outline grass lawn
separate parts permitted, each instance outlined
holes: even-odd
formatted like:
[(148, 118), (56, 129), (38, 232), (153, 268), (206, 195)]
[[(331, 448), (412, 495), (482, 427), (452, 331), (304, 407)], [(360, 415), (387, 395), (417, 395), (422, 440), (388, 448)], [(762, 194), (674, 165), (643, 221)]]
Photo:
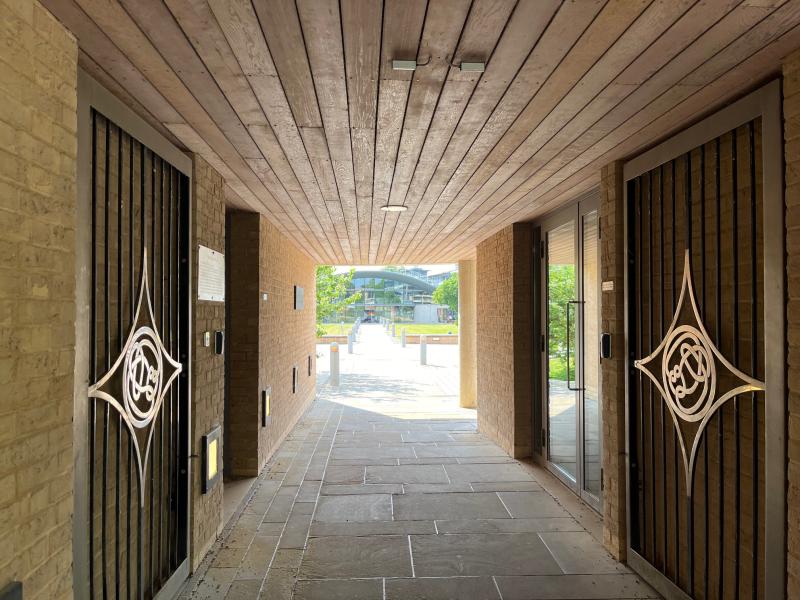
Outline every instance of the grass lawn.
[(325, 335), (348, 335), (352, 328), (352, 324), (347, 323), (343, 326), (338, 323), (328, 323), (320, 325), (325, 331)]
[(398, 337), (401, 335), (401, 331), (405, 329), (407, 335), (412, 334), (423, 334), (442, 335), (450, 333), (454, 334), (458, 334), (458, 326), (456, 323), (450, 324), (398, 324), (396, 326), (396, 333)]

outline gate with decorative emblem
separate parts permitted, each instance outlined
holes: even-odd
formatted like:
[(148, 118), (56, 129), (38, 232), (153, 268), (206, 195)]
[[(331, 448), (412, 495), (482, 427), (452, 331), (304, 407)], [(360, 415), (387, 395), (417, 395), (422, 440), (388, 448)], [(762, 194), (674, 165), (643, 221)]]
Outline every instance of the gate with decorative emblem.
[(782, 243), (783, 235), (778, 86), (771, 84), (624, 165), (628, 269), (626, 274), (628, 465), (628, 518), (629, 562), (668, 598), (783, 598), (783, 507), (785, 440)]
[(151, 598), (171, 594), (188, 572), (189, 382), (190, 315), (189, 292), (189, 177), (93, 106), (89, 113), (90, 182), (86, 190), (91, 211), (86, 243), (90, 249), (87, 301), (88, 333), (85, 349), (88, 384), (83, 413), (76, 405), (76, 417), (88, 420), (85, 451), (76, 452), (76, 543), (76, 589), (90, 598)]

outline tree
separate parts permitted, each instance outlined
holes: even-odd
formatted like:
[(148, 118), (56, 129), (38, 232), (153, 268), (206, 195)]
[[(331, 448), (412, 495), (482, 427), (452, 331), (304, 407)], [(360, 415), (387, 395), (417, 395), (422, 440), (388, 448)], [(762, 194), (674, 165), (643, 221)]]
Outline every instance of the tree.
[[(574, 379), (574, 348), (576, 331), (575, 327), (576, 319), (573, 311), (569, 324), (569, 332), (567, 328), (567, 310), (571, 310), (568, 303), (575, 298), (575, 270), (574, 265), (568, 265), (550, 264), (548, 268), (547, 292), (548, 300), (548, 344), (550, 367), (550, 378), (562, 380)], [(566, 373), (567, 351), (566, 341), (568, 334), (573, 346), (570, 350), (570, 372)]]
[(452, 275), (440, 283), (438, 287), (433, 291), (432, 299), (434, 303), (442, 305), (447, 305), (452, 312), (457, 314), (458, 310), (458, 273), (453, 273)]
[(328, 265), (319, 265), (316, 270), (317, 329), (317, 335), (324, 335), (324, 330), (320, 326), (326, 319), (343, 310), (348, 306), (360, 300), (362, 292), (356, 292), (348, 296), (347, 293), (352, 283), (355, 270), (351, 269), (348, 273), (336, 274), (335, 267)]

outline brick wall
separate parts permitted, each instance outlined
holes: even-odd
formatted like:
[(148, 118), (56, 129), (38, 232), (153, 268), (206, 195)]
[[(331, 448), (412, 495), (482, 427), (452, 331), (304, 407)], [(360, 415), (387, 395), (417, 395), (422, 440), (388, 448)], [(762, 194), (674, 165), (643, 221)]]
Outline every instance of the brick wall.
[(256, 213), (233, 211), (227, 217), (228, 252), (226, 263), (228, 278), (228, 302), (229, 312), (228, 349), (229, 371), (228, 393), (226, 466), (234, 476), (252, 476), (258, 473), (259, 381), (259, 312), (261, 300), (259, 289), (260, 216)]
[[(255, 213), (236, 211), (229, 213), (229, 264), (236, 265), (236, 278), (231, 277), (230, 299), (230, 372), (229, 407), (230, 433), (233, 441), (231, 465), (234, 474), (238, 476), (256, 475), (314, 397), (316, 380), (315, 349), (315, 265), (311, 259), (278, 231), (268, 220)], [(259, 394), (271, 387), (270, 413), (266, 427), (262, 427), (262, 405)], [(304, 288), (305, 306), (302, 310), (294, 310), (294, 285)], [(292, 393), (292, 367), (298, 368), (298, 390)], [(311, 360), (311, 375), (307, 374), (309, 356)]]
[[(224, 357), (215, 353), (213, 344), (209, 347), (203, 346), (203, 334), (207, 331), (211, 332), (213, 341), (214, 331), (225, 329), (225, 303), (197, 300), (198, 246), (202, 245), (220, 252), (225, 252), (225, 229), (224, 182), (221, 176), (200, 157), (195, 156), (193, 163), (192, 195), (193, 249), (193, 287), (192, 292), (193, 314), (192, 380), (192, 426), (193, 454), (200, 456), (202, 452), (202, 436), (218, 425), (223, 427), (224, 393)], [(201, 493), (202, 469), (200, 462), (196, 461), (193, 466), (191, 548), (192, 565), (195, 569), (222, 528), (222, 484), (218, 485), (206, 495)]]
[(783, 96), (785, 157), (786, 249), (787, 317), (788, 375), (787, 381), (788, 393), (788, 478), (787, 501), (787, 598), (800, 597), (800, 52), (795, 52), (784, 61), (783, 72)]
[(72, 434), (75, 319), (75, 261), (77, 54), (76, 40), (44, 9), (34, 0), (0, 0), (0, 215), (0, 389), (0, 565), (0, 590), (10, 581), (23, 581), (25, 599), (72, 597)]
[[(314, 398), (316, 386), (316, 334), (316, 287), (315, 264), (311, 259), (278, 231), (266, 218), (260, 217), (260, 291), (268, 293), (268, 300), (260, 303), (259, 322), (259, 385), (261, 390), (268, 386), (272, 387), (270, 424), (259, 430), (259, 471)], [(294, 310), (294, 285), (304, 288), (304, 309)], [(298, 390), (292, 393), (292, 366), (298, 369)], [(311, 361), (310, 376), (308, 369), (309, 357)]]
[(477, 368), (478, 428), (514, 457), (525, 457), (531, 454), (532, 359), (532, 227), (526, 223), (517, 223), (507, 227), (480, 244), (477, 249), (476, 278), (480, 283), (477, 287)]
[(602, 434), (604, 505), (604, 544), (614, 557), (623, 562), (626, 558), (626, 543), (625, 400), (624, 290), (624, 216), (622, 163), (617, 162), (603, 167), (601, 174), (600, 226), (600, 261), (602, 282), (613, 281), (613, 291), (603, 291), (601, 301), (601, 331), (612, 334), (612, 358), (601, 360)]
[(464, 260), (458, 262), (459, 278), (459, 332), (458, 339), (460, 355), (460, 366), (459, 370), (460, 382), (460, 406), (468, 408), (477, 408), (477, 363), (476, 356), (477, 352), (476, 309), (476, 265), (475, 260)]

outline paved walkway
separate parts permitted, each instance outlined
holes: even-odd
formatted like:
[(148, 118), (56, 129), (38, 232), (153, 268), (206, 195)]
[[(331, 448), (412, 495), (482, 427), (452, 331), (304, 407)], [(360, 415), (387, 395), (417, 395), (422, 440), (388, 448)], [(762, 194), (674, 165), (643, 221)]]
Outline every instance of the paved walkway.
[[(323, 385), (318, 398), (261, 474), (248, 501), (233, 519), (182, 597), (197, 599), (340, 599), (429, 600), (462, 598), (471, 600), (648, 598), (656, 596), (640, 579), (610, 557), (596, 539), (598, 519), (540, 470), (511, 459), (476, 431), (474, 411), (465, 411), (440, 396), (430, 397), (421, 392), (441, 390), (437, 382), (397, 382), (397, 361), (387, 361), (384, 368), (363, 374), (349, 373), (350, 380), (337, 391)], [(365, 353), (373, 367), (382, 352)], [(554, 489), (565, 494), (563, 502), (546, 491)], [(420, 392), (412, 401), (409, 390)]]

